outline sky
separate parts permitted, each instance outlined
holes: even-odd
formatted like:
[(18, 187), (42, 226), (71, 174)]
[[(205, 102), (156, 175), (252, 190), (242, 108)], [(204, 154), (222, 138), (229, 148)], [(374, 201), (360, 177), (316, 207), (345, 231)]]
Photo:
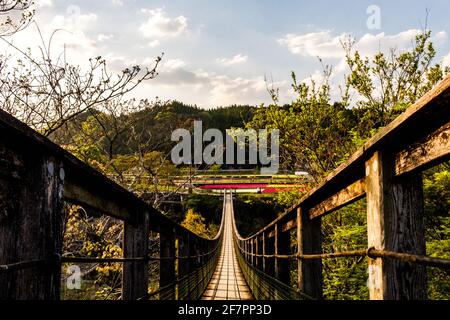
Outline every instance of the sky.
[(339, 99), (338, 87), (342, 82), (347, 71), (340, 39), (350, 36), (354, 39), (356, 48), (364, 55), (371, 56), (379, 50), (385, 51), (392, 47), (399, 51), (410, 49), (415, 35), (424, 28), (428, 10), (427, 27), (433, 31), (433, 40), (438, 54), (435, 61), (450, 65), (450, 18), (450, 0), (397, 1), (353, 0), (330, 1), (282, 0), (277, 1), (259, 0), (224, 0), (220, 1), (194, 0), (147, 1), (141, 0), (35, 0), (37, 4), (36, 24), (31, 25), (11, 39), (17, 46), (36, 48), (42, 45), (37, 28), (41, 31), (44, 41), (48, 42), (53, 31), (58, 30), (52, 40), (52, 52), (57, 55), (65, 46), (67, 59), (71, 64), (85, 66), (91, 57), (101, 56), (105, 58), (112, 72), (119, 73), (128, 66), (137, 64), (152, 67), (156, 57), (164, 53), (157, 77), (144, 83), (132, 93), (132, 97), (167, 100), (174, 99), (204, 108), (237, 104), (258, 105), (271, 102), (266, 89), (266, 78), (280, 89), (280, 102), (288, 103), (296, 97), (291, 88), (290, 74), (293, 70), (300, 81), (308, 82), (313, 79), (320, 84), (322, 65), (318, 58), (322, 59), (324, 64), (333, 66), (331, 81), (333, 88), (332, 94), (334, 99)]

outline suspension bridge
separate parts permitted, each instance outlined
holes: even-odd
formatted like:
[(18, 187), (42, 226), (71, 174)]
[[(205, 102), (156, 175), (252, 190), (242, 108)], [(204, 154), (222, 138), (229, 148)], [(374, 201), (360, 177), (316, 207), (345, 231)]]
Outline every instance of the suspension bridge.
[[(122, 264), (121, 297), (126, 300), (163, 299), (189, 300), (196, 299), (323, 299), (323, 273), (321, 260), (367, 257), (369, 299), (427, 299), (426, 267), (450, 269), (450, 260), (426, 255), (421, 171), (450, 159), (450, 78), (447, 78), (376, 135), (316, 187), (265, 227), (248, 237), (242, 237), (237, 229), (233, 208), (232, 192), (224, 190), (224, 202), (221, 226), (214, 239), (200, 237), (169, 219), (132, 193), (126, 190), (5, 112), (0, 111), (0, 299), (60, 299), (62, 265), (73, 263), (118, 263)], [(76, 204), (93, 213), (110, 216), (123, 221), (122, 258), (67, 257), (62, 251), (66, 204)], [(368, 247), (360, 250), (343, 252), (322, 252), (321, 218), (361, 198), (366, 198)], [(157, 289), (149, 290), (149, 266), (151, 262), (158, 262), (159, 284)], [(149, 254), (149, 232), (158, 233), (159, 253), (156, 257)]]

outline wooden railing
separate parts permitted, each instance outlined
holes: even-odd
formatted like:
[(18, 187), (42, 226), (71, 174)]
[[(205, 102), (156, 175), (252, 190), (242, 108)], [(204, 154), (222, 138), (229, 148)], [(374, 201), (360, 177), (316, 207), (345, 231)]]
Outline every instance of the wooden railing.
[[(277, 219), (250, 237), (244, 239), (236, 232), (236, 246), (239, 250), (240, 262), (252, 266), (253, 273), (271, 280), (274, 285), (289, 282), (290, 261), (298, 260), (298, 288), (303, 297), (322, 298), (322, 259), (352, 256), (369, 256), (369, 290), (371, 299), (426, 299), (426, 265), (449, 268), (450, 261), (425, 256), (421, 171), (450, 158), (450, 77), (445, 80), (369, 141), (348, 160), (327, 177), (323, 182)], [(173, 222), (138, 198), (11, 116), (0, 111), (0, 298), (29, 299), (59, 299), (61, 264), (65, 259), (62, 255), (64, 208), (66, 202), (80, 205), (90, 211), (112, 216), (124, 221), (123, 258), (114, 260), (123, 263), (122, 294), (123, 299), (148, 298), (148, 232), (159, 232), (160, 246), (160, 281), (159, 297), (170, 299), (197, 299), (207, 284), (215, 265), (222, 232), (213, 240), (201, 238)], [(367, 249), (353, 252), (323, 253), (321, 242), (321, 217), (364, 197), (367, 199), (367, 224), (368, 240)], [(297, 229), (297, 253), (290, 252), (289, 230)]]
[[(160, 260), (159, 292), (150, 295), (168, 299), (194, 299), (199, 297), (211, 276), (215, 266), (221, 233), (211, 240), (200, 237), (175, 223), (130, 192), (118, 185), (7, 113), (0, 111), (0, 298), (23, 299), (60, 299), (60, 289), (61, 263), (65, 261), (98, 263), (103, 259), (65, 258), (62, 254), (64, 221), (66, 217), (65, 203), (77, 204), (90, 211), (114, 217), (124, 221), (123, 238), (123, 258), (110, 260), (123, 263), (122, 282), (122, 299), (136, 299), (148, 297), (148, 264), (150, 260)], [(148, 240), (150, 231), (159, 233), (160, 245), (160, 255), (156, 259), (148, 256)]]
[[(272, 222), (245, 240), (237, 232), (236, 237), (237, 247), (248, 265), (281, 282), (290, 285), (290, 261), (298, 262), (298, 290), (306, 296), (318, 299), (322, 298), (322, 259), (356, 256), (368, 256), (369, 284), (370, 299), (425, 299), (427, 295), (426, 265), (450, 269), (450, 260), (426, 257), (423, 215), (424, 205), (421, 171), (450, 159), (450, 76), (437, 86), (376, 135), (344, 163), (323, 180), (321, 184), (300, 199), (298, 203)], [(321, 217), (364, 197), (367, 204), (367, 249), (352, 252), (322, 253)], [(290, 253), (290, 230), (296, 229), (298, 252)]]

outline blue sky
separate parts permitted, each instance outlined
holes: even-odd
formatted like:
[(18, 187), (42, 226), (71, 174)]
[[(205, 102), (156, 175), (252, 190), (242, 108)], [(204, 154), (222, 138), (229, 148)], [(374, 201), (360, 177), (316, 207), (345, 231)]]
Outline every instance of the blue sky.
[[(321, 56), (325, 63), (336, 66), (331, 80), (336, 87), (342, 80), (346, 70), (339, 41), (345, 34), (354, 37), (357, 49), (369, 56), (380, 49), (385, 50), (393, 46), (400, 50), (408, 49), (417, 30), (423, 28), (427, 9), (430, 10), (428, 26), (433, 32), (438, 54), (437, 60), (450, 65), (450, 42), (448, 38), (450, 1), (446, 0), (411, 1), (365, 1), (361, 0), (331, 1), (320, 0), (306, 1), (229, 0), (225, 1), (187, 0), (155, 1), (131, 0), (41, 0), (38, 6), (37, 23), (47, 39), (52, 30), (61, 28), (54, 42), (55, 52), (65, 43), (70, 63), (84, 65), (89, 57), (101, 55), (107, 58), (113, 71), (118, 72), (126, 66), (132, 64), (150, 65), (158, 54), (165, 52), (159, 76), (140, 87), (134, 94), (136, 98), (148, 98), (175, 99), (205, 107), (234, 104), (257, 104), (270, 102), (265, 89), (264, 76), (272, 77), (279, 87), (282, 102), (289, 102), (294, 96), (290, 89), (290, 72), (295, 71), (300, 79), (307, 81), (310, 77), (320, 82), (320, 64), (316, 56)], [(14, 41), (21, 46), (39, 46), (36, 27), (32, 26), (14, 37)], [(368, 7), (375, 5), (380, 11), (379, 29), (367, 28)], [(333, 94), (338, 98), (336, 89)]]

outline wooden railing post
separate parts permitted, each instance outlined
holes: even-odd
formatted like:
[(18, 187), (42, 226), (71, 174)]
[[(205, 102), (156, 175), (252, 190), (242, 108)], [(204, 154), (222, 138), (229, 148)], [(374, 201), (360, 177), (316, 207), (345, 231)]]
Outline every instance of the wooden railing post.
[(244, 247), (245, 253), (246, 251), (245, 258), (246, 262), (249, 262), (249, 256), (248, 252), (249, 248), (248, 247), (248, 243), (247, 241), (243, 241)]
[[(266, 273), (270, 276), (275, 276), (275, 265), (274, 260), (276, 259), (271, 258), (267, 258), (266, 261)], [(271, 255), (274, 254), (274, 237), (265, 236), (267, 237), (265, 238), (266, 244), (266, 253), (267, 255)]]
[(201, 262), (201, 258), (198, 256), (201, 254), (199, 240), (200, 239), (196, 238), (194, 240), (193, 238), (194, 250), (194, 254), (192, 254), (196, 256), (195, 260), (194, 258), (195, 269), (196, 269), (200, 266)]
[[(187, 257), (189, 256), (189, 252), (188, 239), (187, 237), (180, 237), (178, 241), (178, 253), (179, 257)], [(189, 260), (185, 258), (178, 260), (178, 278), (181, 278), (189, 273)]]
[(249, 242), (251, 256), (250, 258), (251, 264), (253, 267), (254, 263), (254, 255), (253, 257), (254, 252), (253, 239), (250, 239)]
[(264, 257), (263, 256), (262, 263), (262, 268), (263, 272), (267, 272), (267, 268), (266, 259), (265, 255), (267, 254), (266, 251), (266, 237), (265, 232), (262, 232), (262, 253)]
[[(366, 163), (367, 226), (368, 230), (368, 246), (380, 250), (386, 250), (423, 255), (425, 254), (425, 244), (423, 214), (423, 196), (421, 176), (417, 174), (407, 175), (400, 177), (395, 177), (394, 166), (394, 158), (378, 150)], [(371, 299), (426, 299), (427, 293), (426, 268), (419, 265), (387, 259), (369, 259), (369, 291)]]
[[(289, 232), (282, 232), (277, 222), (275, 225), (275, 254), (284, 255), (290, 255), (290, 236)], [(282, 282), (286, 284), (290, 285), (290, 266), (289, 259), (284, 259), (277, 258), (275, 261), (275, 277)]]
[[(133, 221), (125, 221), (124, 224), (123, 247), (123, 254), (125, 258), (146, 258), (148, 254), (149, 220), (149, 216), (148, 212), (142, 212), (134, 217)], [(122, 296), (124, 300), (136, 300), (146, 295), (148, 291), (148, 261), (146, 260), (139, 261), (125, 262), (123, 264), (122, 287)]]
[(160, 283), (159, 281), (160, 288), (173, 284), (173, 290), (167, 298), (171, 300), (175, 300), (175, 258), (175, 230), (172, 228), (161, 228), (160, 233), (160, 255), (161, 259), (160, 264)]
[(63, 188), (65, 174), (62, 163), (46, 155), (42, 155), (42, 151), (31, 146), (26, 151), (18, 150), (1, 140), (0, 148), (0, 264), (40, 260), (42, 263), (33, 267), (5, 274), (0, 274), (0, 299), (47, 299), (59, 299), (60, 290), (60, 265), (56, 258), (56, 254), (61, 254), (64, 215)]
[[(307, 211), (301, 208), (297, 208), (297, 245), (299, 254), (303, 254), (322, 253), (321, 227), (321, 218), (310, 219)], [(314, 260), (304, 260), (298, 259), (298, 284), (299, 290), (312, 297), (317, 299), (321, 299), (323, 294), (322, 285), (322, 262), (320, 259)]]
[(190, 235), (189, 234), (188, 240), (188, 244), (189, 260), (188, 258), (189, 273), (193, 272), (195, 270), (196, 266), (196, 260), (193, 258), (196, 254), (195, 243), (195, 239)]
[[(257, 235), (254, 240), (255, 242), (255, 252), (257, 255), (260, 254), (259, 250), (260, 252), (258, 237)], [(256, 268), (260, 269), (260, 259), (259, 257), (255, 257), (255, 264)]]

